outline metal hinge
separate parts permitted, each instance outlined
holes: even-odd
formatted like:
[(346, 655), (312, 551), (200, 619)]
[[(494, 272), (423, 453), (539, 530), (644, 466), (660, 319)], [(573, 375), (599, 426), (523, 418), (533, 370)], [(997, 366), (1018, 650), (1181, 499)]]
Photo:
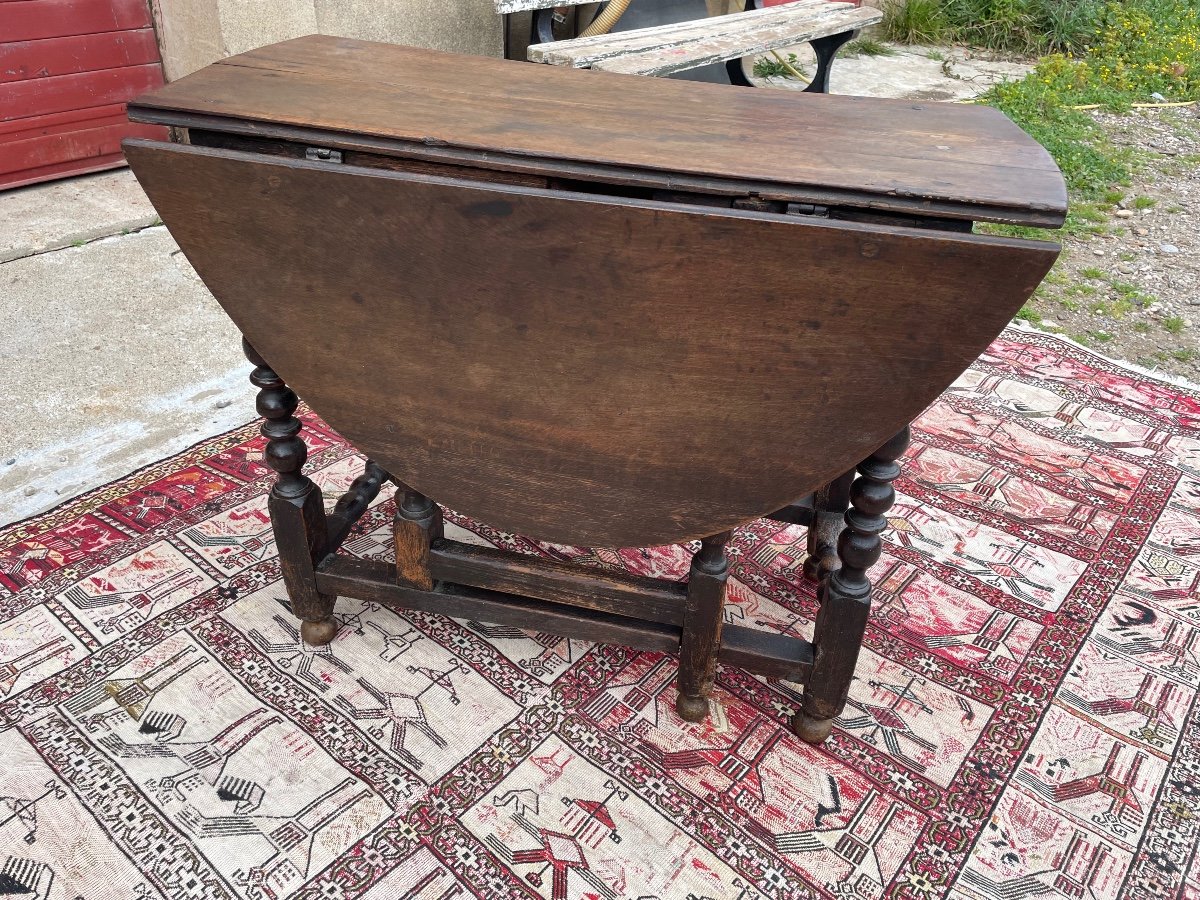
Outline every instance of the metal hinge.
[(343, 156), (341, 151), (326, 148), (314, 147), (308, 147), (305, 152), (305, 160), (321, 161), (335, 163), (343, 163)]
[(829, 218), (829, 208), (825, 206), (802, 203), (789, 203), (786, 210), (787, 215)]

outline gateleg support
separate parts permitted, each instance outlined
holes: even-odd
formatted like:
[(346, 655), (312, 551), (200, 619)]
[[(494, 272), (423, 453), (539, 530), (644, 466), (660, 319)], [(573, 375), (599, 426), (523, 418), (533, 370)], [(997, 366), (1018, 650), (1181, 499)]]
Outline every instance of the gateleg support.
[(702, 540), (700, 548), (692, 557), (681, 638), (676, 709), (682, 720), (693, 722), (703, 721), (709, 710), (709, 699), (715, 680), (717, 659), (720, 648), (724, 606), (729, 567), (725, 547), (732, 534), (727, 531)]
[(428, 497), (406, 486), (399, 486), (396, 493), (396, 513), (394, 521), (394, 534), (397, 584), (425, 591), (433, 591), (434, 581), (430, 567), (430, 547), (432, 543), (443, 538), (444, 528), (442, 513), (440, 507)]

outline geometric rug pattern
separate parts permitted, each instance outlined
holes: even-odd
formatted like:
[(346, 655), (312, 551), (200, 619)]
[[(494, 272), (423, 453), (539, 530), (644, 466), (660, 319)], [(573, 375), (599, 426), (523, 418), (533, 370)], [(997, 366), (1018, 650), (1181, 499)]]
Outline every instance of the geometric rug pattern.
[[(799, 698), (797, 687), (722, 667), (709, 721), (686, 724), (675, 713), (672, 657), (340, 599), (340, 633), (328, 648), (305, 648), (287, 606), (264, 500), (270, 481), (256, 422), (0, 532), (0, 895), (40, 898), (235, 898), (771, 900), (880, 897), (967, 900), (1200, 898), (1200, 711), (1200, 394), (1115, 365), (1050, 336), (1009, 330), (915, 424), (875, 581), (873, 613), (847, 708), (825, 746), (808, 747), (785, 728)], [(728, 622), (811, 637), (815, 593), (802, 578), (803, 529), (757, 520), (734, 534)], [(447, 533), (462, 540), (648, 575), (683, 578), (691, 547), (590, 551), (527, 540), (447, 512)], [(312, 473), (331, 503), (362, 468), (361, 456), (303, 409)], [(386, 559), (394, 501), (385, 490), (342, 551)]]

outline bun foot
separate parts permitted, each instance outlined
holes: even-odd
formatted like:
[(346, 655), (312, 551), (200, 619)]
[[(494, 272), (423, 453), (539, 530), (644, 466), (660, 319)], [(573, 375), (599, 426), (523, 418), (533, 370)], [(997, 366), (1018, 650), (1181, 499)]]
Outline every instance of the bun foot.
[(302, 621), (301, 626), (301, 635), (304, 643), (312, 647), (323, 646), (330, 643), (339, 630), (339, 626), (335, 619), (331, 616), (317, 621)]
[(706, 698), (697, 696), (687, 696), (681, 693), (677, 697), (675, 707), (678, 714), (683, 720), (690, 722), (700, 722), (705, 720), (709, 711), (709, 703)]
[(793, 715), (791, 722), (791, 726), (794, 733), (805, 742), (816, 745), (823, 743), (830, 736), (834, 719), (824, 719), (815, 717), (801, 711)]

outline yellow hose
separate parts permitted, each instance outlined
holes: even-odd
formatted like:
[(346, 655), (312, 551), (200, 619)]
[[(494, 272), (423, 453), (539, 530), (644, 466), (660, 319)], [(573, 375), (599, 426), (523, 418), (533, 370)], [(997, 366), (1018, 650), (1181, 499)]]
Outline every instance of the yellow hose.
[(578, 37), (589, 37), (607, 33), (617, 22), (629, 6), (632, 0), (612, 0), (605, 9)]

